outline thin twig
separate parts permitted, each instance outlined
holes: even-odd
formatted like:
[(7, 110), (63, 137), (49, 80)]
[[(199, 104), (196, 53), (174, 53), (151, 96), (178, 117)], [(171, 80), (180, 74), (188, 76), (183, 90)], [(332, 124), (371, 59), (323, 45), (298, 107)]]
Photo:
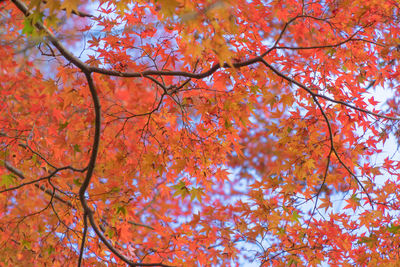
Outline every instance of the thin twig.
[[(270, 69), (280, 77), (292, 83), (293, 83), (306, 91), (311, 95), (314, 101), (317, 105), (323, 116), (325, 121), (326, 121), (329, 132), (329, 134), (331, 145), (331, 149), (335, 155), (339, 162), (356, 181), (358, 184), (366, 194), (370, 202), (370, 206), (371, 205), (373, 209), (374, 207), (371, 197), (361, 182), (358, 178), (342, 160), (333, 144), (333, 133), (330, 124), (329, 120), (324, 110), (318, 100), (317, 97), (322, 96), (320, 95), (315, 93), (309, 88), (303, 84), (285, 75), (269, 64), (263, 59), (261, 61), (266, 67)], [(369, 114), (368, 111), (364, 111)], [(376, 114), (376, 116), (378, 115), (380, 114)]]
[[(72, 208), (74, 208), (73, 204), (70, 202), (62, 198), (59, 194), (55, 193), (54, 196), (52, 191), (46, 188), (42, 185), (37, 184), (38, 181), (46, 179), (47, 179), (51, 178), (47, 176), (42, 178), (26, 183), (20, 185), (20, 186), (12, 188), (8, 188), (11, 189), (6, 191), (14, 190), (26, 185), (34, 183), (35, 186), (48, 195), (53, 197), (59, 201), (63, 203)], [(7, 169), (24, 181), (25, 177), (22, 172), (13, 166), (7, 161), (4, 162), (6, 169)]]

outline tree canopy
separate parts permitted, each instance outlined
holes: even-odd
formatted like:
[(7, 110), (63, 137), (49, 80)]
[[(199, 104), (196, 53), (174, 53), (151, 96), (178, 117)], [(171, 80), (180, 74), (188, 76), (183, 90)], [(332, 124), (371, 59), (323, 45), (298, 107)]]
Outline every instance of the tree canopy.
[[(386, 140), (399, 137), (399, 111), (400, 3), (396, 0), (328, 0), (324, 1), (264, 0), (98, 0), (0, 0), (0, 266), (60, 266), (67, 264), (82, 266), (216, 266), (256, 264), (261, 266), (278, 265), (314, 266), (324, 263), (335, 266), (343, 264), (360, 265), (394, 264), (399, 262), (400, 230), (399, 214), (400, 192), (398, 155), (382, 153)], [(384, 88), (389, 95), (379, 100), (374, 93), (375, 88)]]

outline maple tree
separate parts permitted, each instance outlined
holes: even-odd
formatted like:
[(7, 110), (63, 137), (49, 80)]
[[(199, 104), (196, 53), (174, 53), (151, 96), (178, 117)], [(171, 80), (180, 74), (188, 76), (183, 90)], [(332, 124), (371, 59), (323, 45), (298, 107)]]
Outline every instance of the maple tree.
[[(399, 161), (388, 155), (381, 161), (374, 161), (388, 138), (398, 135), (398, 60), (400, 56), (399, 1), (329, 0), (325, 1), (197, 0), (97, 1), (43, 0), (1, 0), (0, 5), (0, 121), (0, 200), (0, 262), (2, 266), (59, 266), (66, 263), (88, 266), (222, 266), (255, 261), (262, 265), (387, 264), (399, 262), (400, 226), (398, 215), (400, 194)], [(392, 90), (393, 98), (384, 106), (370, 94), (376, 86)]]

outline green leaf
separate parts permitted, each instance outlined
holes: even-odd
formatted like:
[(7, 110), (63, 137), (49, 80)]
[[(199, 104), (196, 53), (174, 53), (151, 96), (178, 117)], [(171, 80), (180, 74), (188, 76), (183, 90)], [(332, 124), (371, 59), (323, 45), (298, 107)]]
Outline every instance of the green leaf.
[(336, 49), (331, 48), (327, 50), (327, 54), (330, 56), (332, 56), (336, 53)]
[(226, 129), (227, 129), (231, 128), (232, 124), (231, 123), (228, 119), (225, 119), (224, 124)]
[(123, 214), (125, 217), (127, 213), (126, 207), (125, 209), (125, 206), (118, 206), (116, 210), (117, 214)]
[(359, 203), (361, 199), (357, 197), (357, 194), (353, 194), (351, 197), (351, 199), (357, 202), (358, 203)]
[(240, 120), (242, 124), (246, 127), (247, 123), (246, 122), (243, 118), (244, 117), (239, 117)]
[(78, 144), (74, 144), (73, 147), (74, 152), (81, 152), (80, 146)]
[(31, 16), (32, 16), (32, 25), (38, 22), (43, 23), (44, 14), (43, 12), (39, 12), (39, 10), (35, 11)]
[(376, 243), (378, 239), (376, 235), (374, 234), (370, 234), (372, 235), (368, 237), (368, 236), (361, 237), (361, 241), (360, 239), (359, 243), (364, 243), (370, 248), (372, 248)]
[(79, 178), (75, 178), (77, 179), (73, 179), (73, 183), (78, 186), (81, 186), (83, 184), (81, 183)]
[(295, 221), (299, 222), (300, 215), (296, 212), (298, 211), (294, 211), (293, 210), (292, 215), (291, 217), (293, 221)]
[(58, 130), (61, 131), (67, 127), (69, 123), (68, 121), (63, 122), (65, 123), (60, 123), (59, 126)]
[(26, 249), (31, 249), (31, 242), (30, 242), (26, 240), (22, 240), (21, 245), (22, 243), (22, 246)]
[(190, 191), (189, 190), (186, 186), (186, 184), (182, 181), (181, 181), (176, 185), (172, 186), (172, 188), (174, 188), (176, 190), (174, 194), (173, 193), (173, 197), (176, 196), (177, 196), (181, 195), (183, 199), (186, 195), (188, 195)]
[(286, 229), (282, 227), (278, 227), (277, 230), (278, 235), (286, 235)]
[(3, 174), (1, 177), (1, 185), (6, 185), (4, 186), (8, 187), (14, 183), (15, 179), (15, 177), (11, 174)]
[(55, 248), (51, 245), (47, 248), (47, 252), (49, 256), (50, 255), (54, 252), (55, 252)]
[(251, 85), (253, 86), (250, 86), (250, 92), (255, 93), (253, 94), (259, 93), (263, 92), (262, 91), (259, 86), (255, 85)]
[(37, 156), (36, 154), (33, 154), (31, 159), (34, 164), (37, 164), (38, 163)]
[(201, 202), (201, 198), (204, 193), (203, 190), (203, 188), (197, 187), (199, 188), (194, 188), (190, 190), (191, 199), (192, 201), (196, 198), (199, 202)]
[(117, 193), (121, 191), (122, 190), (118, 187), (113, 187), (111, 190), (112, 193)]
[(113, 229), (109, 228), (106, 233), (107, 233), (108, 237), (113, 238), (115, 233)]
[(399, 234), (400, 232), (400, 225), (393, 225), (387, 228), (389, 230), (387, 231), (393, 234)]
[(44, 13), (37, 11), (36, 11), (28, 17), (25, 18), (23, 23), (24, 25), (24, 29), (23, 27), (22, 33), (27, 35), (30, 36), (37, 36), (39, 32), (35, 29), (34, 25), (39, 22), (39, 23), (43, 23)]
[(32, 34), (34, 30), (34, 28), (32, 24), (32, 19), (27, 17), (28, 18), (25, 18), (23, 23), (24, 25), (24, 29), (23, 27), (22, 33), (28, 35), (32, 35)]

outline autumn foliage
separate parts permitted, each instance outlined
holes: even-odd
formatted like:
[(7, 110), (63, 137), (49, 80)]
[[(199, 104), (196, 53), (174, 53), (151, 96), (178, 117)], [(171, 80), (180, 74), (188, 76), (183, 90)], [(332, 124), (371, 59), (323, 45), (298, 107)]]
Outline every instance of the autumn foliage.
[[(212, 266), (247, 265), (314, 266), (322, 263), (332, 265), (393, 265), (400, 262), (400, 223), (398, 218), (400, 205), (399, 157), (381, 153), (387, 141), (400, 136), (398, 128), (400, 33), (400, 8), (397, 0), (330, 0), (324, 1), (262, 0), (102, 0), (98, 1), (70, 0), (0, 0), (0, 266)], [(389, 95), (380, 103), (373, 92), (377, 88), (385, 88)]]

